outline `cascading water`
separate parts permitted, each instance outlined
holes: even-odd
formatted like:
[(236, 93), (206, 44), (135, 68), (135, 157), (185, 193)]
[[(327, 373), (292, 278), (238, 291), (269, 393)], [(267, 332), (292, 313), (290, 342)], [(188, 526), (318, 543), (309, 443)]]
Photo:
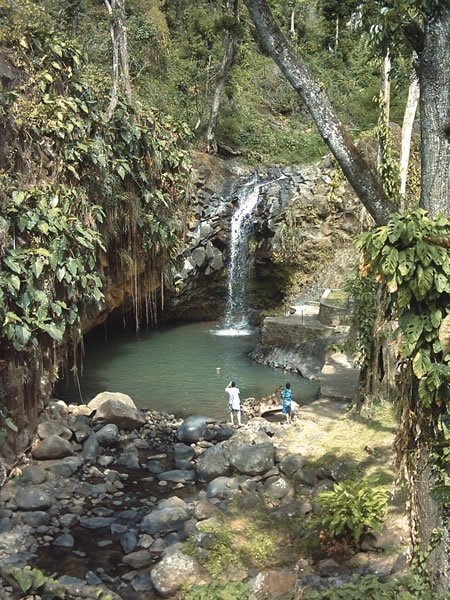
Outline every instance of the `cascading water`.
[(258, 178), (256, 173), (247, 184), (241, 188), (238, 197), (238, 203), (231, 220), (230, 251), (230, 258), (228, 280), (228, 295), (223, 329), (216, 333), (224, 335), (245, 335), (251, 333), (248, 322), (246, 302), (246, 291), (250, 267), (247, 254), (249, 239), (252, 229), (252, 216), (258, 204), (260, 189), (264, 183), (257, 183)]

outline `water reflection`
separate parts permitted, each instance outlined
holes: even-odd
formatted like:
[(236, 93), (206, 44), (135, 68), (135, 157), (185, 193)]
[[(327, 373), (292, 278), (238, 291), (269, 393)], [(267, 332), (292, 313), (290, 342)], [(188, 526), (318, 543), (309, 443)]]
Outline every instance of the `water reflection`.
[[(217, 335), (217, 323), (204, 322), (172, 325), (145, 332), (138, 337), (129, 332), (111, 331), (106, 338), (101, 328), (86, 339), (84, 365), (80, 382), (83, 402), (87, 402), (98, 393), (105, 390), (126, 393), (142, 408), (169, 411), (181, 416), (197, 413), (205, 413), (213, 417), (225, 418), (227, 404), (224, 389), (231, 379), (236, 380), (244, 398), (259, 397), (269, 394), (289, 380), (294, 390), (294, 399), (303, 404), (316, 399), (318, 384), (289, 373), (288, 380), (283, 372), (256, 364), (248, 358), (248, 354), (255, 346), (257, 339), (253, 331), (246, 335)], [(60, 386), (58, 392), (66, 400), (79, 401), (78, 393), (72, 381), (66, 386)]]

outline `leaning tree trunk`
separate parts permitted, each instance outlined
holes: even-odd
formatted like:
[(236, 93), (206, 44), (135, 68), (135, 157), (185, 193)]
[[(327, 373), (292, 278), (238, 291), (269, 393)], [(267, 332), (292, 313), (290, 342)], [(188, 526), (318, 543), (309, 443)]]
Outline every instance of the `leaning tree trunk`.
[(335, 157), (342, 169), (344, 174), (361, 201), (378, 224), (386, 224), (390, 214), (395, 210), (386, 195), (379, 180), (369, 167), (366, 161), (354, 144), (349, 134), (337, 116), (322, 86), (317, 82), (304, 62), (293, 50), (285, 38), (274, 20), (266, 0), (244, 0), (253, 21), (258, 31), (261, 42), (294, 89), (302, 99), (316, 124), (323, 139)]
[(449, 46), (450, 8), (443, 8), (437, 15), (427, 21), (425, 25), (423, 47), (419, 57), (419, 65), (418, 70), (420, 89), (420, 117), (422, 145), (421, 150), (421, 194), (420, 205), (429, 211), (432, 216), (441, 212), (447, 215), (449, 210), (448, 195), (450, 159), (449, 147), (445, 130), (449, 116), (450, 58)]
[[(220, 108), (225, 84), (229, 74), (235, 57), (237, 45), (236, 35), (234, 31), (228, 30), (226, 36), (224, 47), (224, 53), (221, 66), (217, 77), (208, 124), (206, 136), (206, 152), (212, 154), (217, 153), (217, 143), (215, 135)], [(239, 0), (228, 0), (227, 5), (228, 13), (237, 19), (238, 18)]]

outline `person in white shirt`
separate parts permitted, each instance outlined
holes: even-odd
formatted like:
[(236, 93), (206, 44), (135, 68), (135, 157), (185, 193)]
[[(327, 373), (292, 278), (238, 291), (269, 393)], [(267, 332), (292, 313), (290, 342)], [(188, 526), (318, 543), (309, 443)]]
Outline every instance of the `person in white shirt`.
[(232, 425), (234, 425), (234, 416), (236, 416), (238, 425), (241, 426), (241, 409), (240, 390), (236, 387), (236, 383), (234, 380), (229, 383), (225, 389), (228, 396), (228, 407), (230, 412)]

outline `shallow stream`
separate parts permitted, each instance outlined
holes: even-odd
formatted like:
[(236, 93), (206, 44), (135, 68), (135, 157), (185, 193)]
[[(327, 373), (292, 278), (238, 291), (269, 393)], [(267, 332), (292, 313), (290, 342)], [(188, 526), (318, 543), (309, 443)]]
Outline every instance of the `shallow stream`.
[[(317, 397), (318, 385), (299, 376), (266, 367), (253, 362), (247, 355), (257, 344), (257, 335), (223, 335), (215, 321), (170, 325), (143, 332), (139, 336), (122, 330), (112, 329), (107, 331), (99, 328), (86, 338), (83, 372), (80, 382), (83, 403), (87, 402), (98, 393), (106, 390), (129, 394), (140, 408), (170, 412), (182, 416), (200, 413), (219, 418), (226, 417), (227, 400), (224, 389), (231, 379), (235, 379), (241, 391), (241, 398), (260, 397), (271, 393), (287, 381), (291, 382), (294, 400), (302, 404), (309, 403)], [(60, 386), (58, 393), (65, 400), (80, 401), (79, 394), (72, 380), (69, 385)]]

